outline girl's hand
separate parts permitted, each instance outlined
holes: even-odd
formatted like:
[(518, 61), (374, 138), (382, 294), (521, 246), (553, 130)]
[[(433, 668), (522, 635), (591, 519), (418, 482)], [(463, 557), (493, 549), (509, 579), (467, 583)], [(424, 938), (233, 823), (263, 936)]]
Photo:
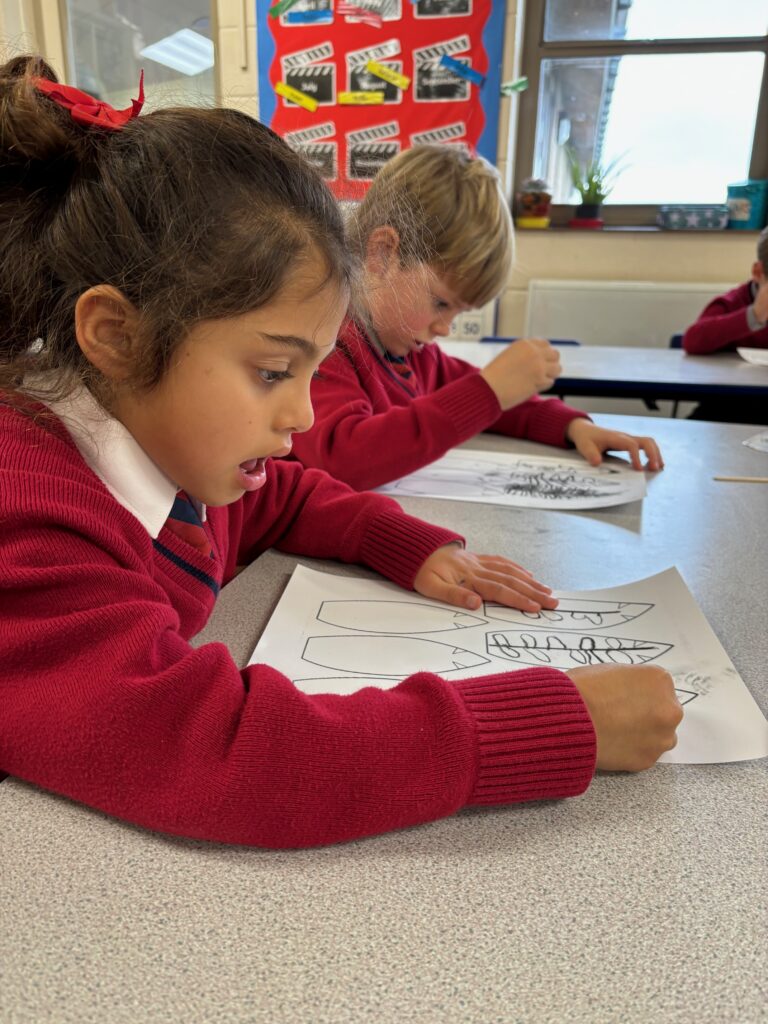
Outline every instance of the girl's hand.
[(543, 608), (554, 609), (559, 601), (551, 595), (551, 589), (535, 580), (527, 570), (501, 556), (476, 555), (466, 551), (456, 544), (449, 544), (434, 551), (421, 566), (414, 580), (414, 590), (425, 596), (467, 609), (478, 610), (484, 600), (494, 602), (525, 611), (536, 612)]
[[(602, 455), (607, 451), (628, 451), (633, 469), (638, 470), (646, 469), (656, 471), (664, 468), (663, 459), (656, 443), (651, 437), (638, 437), (601, 427), (584, 418), (575, 418), (567, 427), (566, 436), (590, 465), (597, 466), (602, 462)], [(640, 452), (644, 452), (648, 462), (643, 466)]]

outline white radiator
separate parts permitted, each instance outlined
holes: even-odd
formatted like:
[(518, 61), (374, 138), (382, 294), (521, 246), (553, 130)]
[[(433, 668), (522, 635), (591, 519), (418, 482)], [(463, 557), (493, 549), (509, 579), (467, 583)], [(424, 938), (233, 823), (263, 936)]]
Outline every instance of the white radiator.
[(683, 332), (698, 316), (710, 299), (735, 287), (737, 282), (708, 284), (630, 281), (531, 280), (529, 284), (525, 334), (531, 336), (579, 340), (582, 344), (668, 347), (671, 335)]

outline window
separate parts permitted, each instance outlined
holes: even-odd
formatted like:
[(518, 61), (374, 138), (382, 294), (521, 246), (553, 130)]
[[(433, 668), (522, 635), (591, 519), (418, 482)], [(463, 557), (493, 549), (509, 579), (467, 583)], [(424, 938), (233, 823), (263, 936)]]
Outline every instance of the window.
[(214, 51), (211, 29), (211, 4), (206, 0), (164, 0), (160, 3), (147, 0), (69, 0), (65, 3), (67, 24), (67, 59), (70, 81), (85, 91), (107, 101), (117, 108), (127, 107), (137, 94), (140, 71), (144, 69), (147, 94), (146, 109), (173, 104), (192, 105), (211, 105), (215, 102)]
[(530, 176), (546, 179), (553, 193), (555, 223), (567, 220), (579, 198), (571, 185), (568, 150), (582, 163), (618, 161), (615, 183), (602, 212), (607, 224), (654, 224), (660, 203), (725, 203), (727, 184), (750, 178), (768, 178), (768, 136), (756, 126), (768, 124), (768, 8), (765, 0), (743, 0), (730, 4), (711, 0), (527, 0), (523, 68), (531, 86), (520, 98), (515, 182)]

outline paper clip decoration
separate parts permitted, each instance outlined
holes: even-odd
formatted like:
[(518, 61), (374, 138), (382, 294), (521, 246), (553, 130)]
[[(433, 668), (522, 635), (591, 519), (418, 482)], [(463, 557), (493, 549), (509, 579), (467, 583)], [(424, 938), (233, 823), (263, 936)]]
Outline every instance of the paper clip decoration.
[(385, 96), (384, 91), (348, 91), (338, 93), (337, 102), (342, 105), (370, 105), (383, 104)]
[(298, 1), (296, 0), (278, 0), (278, 2), (268, 10), (269, 15), (273, 17), (277, 17), (283, 14)]
[(409, 77), (370, 59), (365, 66), (367, 71), (386, 82), (403, 90), (407, 89), (411, 81)]
[(529, 84), (528, 79), (525, 75), (521, 77), (501, 84), (500, 89), (500, 94), (503, 96), (508, 96), (527, 90)]
[(481, 87), (485, 81), (485, 76), (473, 69), (463, 64), (447, 54), (443, 54), (440, 59), (440, 64), (446, 68), (456, 76), (469, 81)]
[(313, 113), (317, 110), (318, 105), (318, 101), (306, 94), (282, 82), (277, 82), (274, 87), (274, 91), (285, 99), (302, 107)]

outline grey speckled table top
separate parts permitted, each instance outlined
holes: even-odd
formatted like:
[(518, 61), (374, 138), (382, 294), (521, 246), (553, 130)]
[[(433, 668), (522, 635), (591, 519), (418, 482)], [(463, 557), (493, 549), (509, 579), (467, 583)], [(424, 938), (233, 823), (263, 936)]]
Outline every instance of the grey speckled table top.
[[(574, 800), (468, 812), (434, 824), (336, 848), (274, 853), (173, 839), (142, 831), (10, 779), (0, 785), (0, 931), (0, 1021), (4, 1024), (137, 1024), (143, 1022), (255, 1022), (267, 1024), (436, 1024), (440, 1022), (547, 1024), (757, 1024), (768, 1020), (768, 761), (730, 765), (660, 766), (639, 776), (598, 776), (587, 795)], [(404, 501), (410, 512), (448, 524), (466, 534), (472, 547), (516, 556), (554, 587), (606, 587), (676, 564), (763, 710), (768, 712), (766, 613), (768, 606), (768, 485), (716, 483), (714, 474), (768, 475), (768, 456), (740, 445), (756, 428), (660, 420), (626, 420), (627, 429), (657, 435), (663, 446), (668, 468), (650, 483), (645, 503), (585, 514), (517, 511), (456, 502)], [(246, 660), (295, 562), (271, 552), (227, 587), (201, 640), (224, 640), (240, 662)], [(534, 450), (535, 446), (485, 437), (475, 445)]]

